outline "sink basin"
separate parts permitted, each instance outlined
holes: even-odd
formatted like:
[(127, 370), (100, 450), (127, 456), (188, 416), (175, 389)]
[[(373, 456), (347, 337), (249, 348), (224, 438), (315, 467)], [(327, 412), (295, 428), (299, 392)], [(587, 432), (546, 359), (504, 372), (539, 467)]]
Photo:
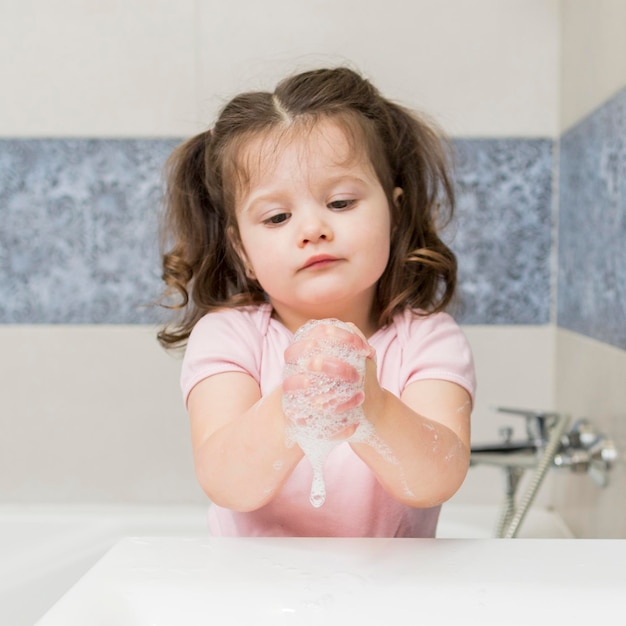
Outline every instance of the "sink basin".
[(624, 615), (623, 594), (626, 589), (626, 542), (616, 540), (548, 539), (483, 540), (445, 539), (349, 539), (130, 537), (119, 542), (44, 615), (37, 626), (109, 625), (126, 626), (264, 625), (289, 624), (348, 624), (424, 623), (505, 624), (562, 623), (576, 624)]

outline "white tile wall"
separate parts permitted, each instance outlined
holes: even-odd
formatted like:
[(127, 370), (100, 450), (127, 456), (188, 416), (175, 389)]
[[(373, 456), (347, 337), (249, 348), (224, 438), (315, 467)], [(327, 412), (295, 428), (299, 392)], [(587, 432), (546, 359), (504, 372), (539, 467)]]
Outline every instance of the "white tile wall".
[(305, 3), (286, 0), (227, 2), (220, 0), (127, 0), (29, 0), (0, 3), (0, 68), (4, 97), (0, 99), (0, 136), (185, 136), (209, 123), (222, 101), (240, 90), (270, 85), (285, 73), (319, 64), (350, 62), (370, 75), (386, 94), (431, 113), (455, 136), (555, 136), (557, 131), (559, 0), (416, 0), (376, 0), (365, 5), (357, 0), (314, 0)]
[(0, 72), (3, 96), (0, 100), (0, 136), (166, 136), (192, 133), (197, 123), (197, 100), (195, 82), (194, 1), (190, 0), (171, 2), (164, 0), (101, 0), (27, 0), (0, 3)]
[(555, 476), (553, 495), (553, 503), (561, 513), (577, 537), (603, 537), (626, 538), (626, 351), (613, 347), (566, 330), (558, 329), (556, 333), (558, 359), (556, 368), (555, 387), (556, 404), (560, 411), (571, 415), (572, 419), (587, 418), (599, 432), (610, 436), (614, 441), (620, 456), (609, 473), (609, 485), (601, 489), (586, 475), (560, 473)]
[(154, 329), (144, 326), (37, 326), (0, 326), (0, 378), (2, 385), (0, 402), (0, 500), (12, 502), (179, 503), (203, 501), (194, 477), (188, 423), (178, 387), (179, 361), (158, 347)]
[(562, 0), (561, 29), (562, 48), (561, 63), (561, 129), (566, 130), (616, 93), (626, 84), (626, 3), (622, 0)]
[[(554, 329), (549, 326), (466, 326), (464, 331), (473, 349), (478, 385), (472, 421), (472, 442), (476, 444), (495, 443), (500, 441), (499, 429), (505, 425), (514, 428), (514, 438), (525, 439), (525, 424), (524, 419), (496, 412), (496, 407), (508, 407), (551, 411), (555, 409), (553, 378), (555, 354)], [(465, 504), (500, 504), (504, 498), (504, 473), (500, 468), (484, 466), (471, 467), (465, 482), (454, 498), (454, 502)], [(548, 505), (551, 493), (548, 482), (539, 491), (537, 502)], [(524, 485), (520, 485), (519, 494), (523, 492)]]
[[(422, 109), (437, 118), (448, 132), (456, 136), (555, 136), (557, 129), (559, 26), (558, 0), (419, 0), (415, 2), (400, 0), (378, 0), (365, 4), (359, 0), (316, 0), (306, 3), (295, 3), (290, 0), (268, 0), (258, 3), (248, 2), (246, 11), (238, 11), (236, 25), (227, 13), (219, 17), (214, 2), (199, 2), (200, 32), (207, 35), (199, 39), (199, 94), (209, 105), (214, 103), (216, 86), (230, 95), (251, 86), (269, 88), (287, 73), (323, 64), (348, 61), (366, 73), (386, 95)], [(217, 63), (226, 52), (229, 63)]]

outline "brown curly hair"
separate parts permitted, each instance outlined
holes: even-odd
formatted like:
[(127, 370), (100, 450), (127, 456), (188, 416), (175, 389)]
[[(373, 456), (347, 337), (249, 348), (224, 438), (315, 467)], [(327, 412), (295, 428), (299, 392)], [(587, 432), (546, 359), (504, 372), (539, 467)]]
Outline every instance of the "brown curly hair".
[[(445, 309), (455, 293), (457, 267), (455, 255), (439, 237), (439, 229), (451, 219), (454, 207), (454, 189), (451, 177), (449, 145), (434, 124), (404, 107), (384, 98), (370, 82), (349, 68), (310, 70), (283, 80), (273, 92), (252, 92), (238, 95), (223, 108), (214, 127), (186, 141), (171, 154), (166, 167), (167, 194), (161, 232), (163, 277), (166, 287), (160, 304), (178, 313), (158, 334), (159, 343), (168, 348), (184, 345), (195, 323), (208, 312), (220, 308), (265, 303), (266, 296), (260, 284), (246, 273), (246, 268), (237, 253), (239, 238), (234, 207), (234, 194), (245, 180), (246, 170), (241, 161), (242, 151), (251, 138), (300, 124), (309, 127), (321, 118), (331, 118), (342, 125), (354, 148), (365, 149), (386, 194), (392, 215), (390, 258), (377, 286), (375, 310), (380, 327), (389, 324), (395, 314), (406, 307), (428, 314)], [(399, 201), (393, 201), (393, 188), (403, 189)]]

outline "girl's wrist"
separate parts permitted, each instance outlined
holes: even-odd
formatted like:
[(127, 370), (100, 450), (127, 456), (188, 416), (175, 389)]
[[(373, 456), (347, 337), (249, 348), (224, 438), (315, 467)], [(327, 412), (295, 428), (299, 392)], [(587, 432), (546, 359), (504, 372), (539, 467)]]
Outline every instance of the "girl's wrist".
[(372, 356), (368, 356), (366, 360), (365, 381), (364, 392), (365, 390), (365, 398), (362, 407), (364, 415), (368, 422), (375, 426), (376, 424), (385, 413), (385, 407), (387, 400), (387, 392), (384, 388), (380, 386), (377, 375), (377, 367), (375, 357), (375, 351), (373, 351)]

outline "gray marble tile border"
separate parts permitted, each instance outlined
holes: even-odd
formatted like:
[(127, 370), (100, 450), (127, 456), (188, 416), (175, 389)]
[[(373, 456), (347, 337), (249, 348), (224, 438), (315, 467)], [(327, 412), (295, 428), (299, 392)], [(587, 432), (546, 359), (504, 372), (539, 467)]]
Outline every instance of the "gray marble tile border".
[(459, 292), (460, 308), (457, 314), (459, 321), (466, 324), (547, 324), (550, 320), (551, 261), (552, 239), (552, 189), (553, 141), (546, 139), (468, 139), (454, 141), (457, 154), (457, 215), (451, 245), (457, 254), (459, 263)]
[[(162, 188), (161, 169), (177, 140), (121, 139), (16, 139), (0, 141), (0, 210), (3, 218), (0, 233), (0, 323), (130, 323), (155, 323), (164, 319), (163, 313), (147, 305), (160, 293), (160, 271), (156, 235)], [(454, 311), (461, 322), (471, 324), (541, 324), (549, 322), (549, 274), (552, 143), (548, 140), (502, 139), (494, 140), (455, 140), (458, 159), (456, 175), (458, 198), (457, 218), (446, 235), (460, 260), (459, 306)]]
[(559, 224), (557, 322), (560, 326), (621, 348), (626, 350), (626, 88), (613, 97), (561, 137), (560, 148)]
[(147, 306), (159, 293), (160, 272), (158, 262), (157, 221), (162, 191), (160, 173), (165, 159), (177, 142), (169, 140), (55, 139), (0, 140), (0, 210), (2, 217), (0, 236), (0, 321), (6, 323), (149, 323), (160, 318), (156, 309)]

